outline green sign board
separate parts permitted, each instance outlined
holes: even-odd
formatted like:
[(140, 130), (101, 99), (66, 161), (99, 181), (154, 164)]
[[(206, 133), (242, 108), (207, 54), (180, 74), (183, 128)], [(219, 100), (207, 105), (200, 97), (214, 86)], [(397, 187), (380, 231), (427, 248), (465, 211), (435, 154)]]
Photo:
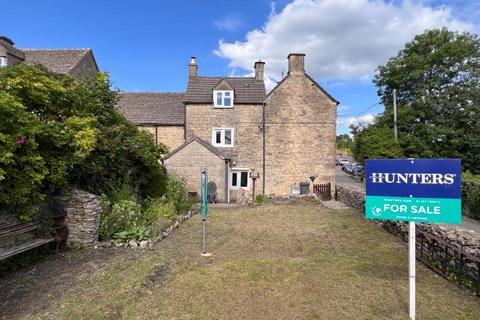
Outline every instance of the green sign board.
[(405, 160), (366, 160), (366, 200), (365, 209), (366, 218), (373, 219), (408, 221), (417, 222), (461, 224), (461, 219), (461, 175), (460, 160), (454, 159), (427, 159)]

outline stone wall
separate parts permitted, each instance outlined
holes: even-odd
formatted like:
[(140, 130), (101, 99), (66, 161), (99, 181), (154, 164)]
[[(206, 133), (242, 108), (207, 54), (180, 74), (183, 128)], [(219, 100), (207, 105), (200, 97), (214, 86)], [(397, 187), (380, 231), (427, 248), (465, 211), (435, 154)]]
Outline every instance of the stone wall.
[(315, 183), (324, 183), (331, 182), (333, 191), (335, 186), (335, 175), (336, 103), (330, 98), (310, 79), (302, 71), (289, 74), (276, 89), (270, 93), (266, 100), (265, 132), (266, 150), (266, 167), (265, 171), (266, 185), (266, 194), (287, 195), (291, 194), (291, 184), (309, 181), (309, 176), (316, 176)]
[(92, 244), (98, 240), (101, 214), (102, 210), (100, 197), (90, 193), (80, 190), (73, 190), (67, 195), (59, 197), (56, 197), (56, 201), (60, 203), (64, 208), (66, 212), (66, 222), (69, 232), (67, 242), (71, 245), (78, 245), (83, 246)]
[[(442, 241), (478, 258), (480, 258), (480, 234), (459, 228), (453, 225), (422, 223), (416, 223), (416, 234), (419, 239), (424, 232), (427, 236), (438, 237)], [(352, 207), (364, 212), (365, 200), (365, 194), (363, 190), (353, 188), (349, 186), (337, 185), (336, 190), (337, 200), (342, 202)], [(384, 229), (397, 236), (404, 241), (408, 243), (408, 223), (400, 221), (374, 220), (376, 224), (380, 225)], [(461, 258), (457, 255), (449, 254), (447, 259), (450, 266), (458, 266), (462, 264)], [(424, 244), (423, 250), (428, 253), (431, 248), (431, 242), (427, 241)], [(436, 258), (439, 264), (443, 263), (444, 253), (440, 253)], [(479, 266), (475, 264), (471, 264), (468, 268), (479, 272)], [(417, 250), (420, 245), (420, 241), (417, 241)], [(471, 277), (475, 278), (475, 274)]]
[(201, 174), (201, 169), (205, 166), (208, 170), (208, 180), (215, 183), (217, 187), (217, 201), (224, 202), (226, 197), (224, 190), (225, 188), (225, 160), (215, 154), (197, 141), (193, 140), (180, 150), (163, 161), (168, 175), (172, 174), (186, 179), (188, 192), (195, 192), (200, 196)]
[(240, 168), (256, 169), (260, 174), (260, 178), (256, 182), (256, 193), (262, 193), (263, 161), (263, 128), (262, 124), (263, 118), (263, 109), (262, 105), (247, 105), (235, 104), (233, 108), (229, 109), (221, 108), (214, 108), (212, 104), (192, 104), (186, 106), (186, 136), (187, 140), (194, 135), (207, 142), (212, 143), (213, 128), (234, 128), (234, 144), (233, 148), (220, 148), (227, 156), (231, 156), (235, 163), (235, 167)]
[(157, 125), (159, 126), (139, 126), (139, 129), (146, 131), (152, 134), (155, 143), (162, 143), (167, 146), (170, 152), (174, 150), (185, 142), (184, 137), (184, 126), (163, 126)]

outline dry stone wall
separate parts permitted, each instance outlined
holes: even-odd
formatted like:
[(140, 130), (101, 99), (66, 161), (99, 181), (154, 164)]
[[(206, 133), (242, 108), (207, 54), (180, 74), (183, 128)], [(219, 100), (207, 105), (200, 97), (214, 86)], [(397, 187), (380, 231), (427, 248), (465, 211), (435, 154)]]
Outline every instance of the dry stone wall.
[[(416, 226), (416, 234), (418, 239), (422, 239), (422, 233), (433, 239), (439, 239), (440, 241), (448, 244), (462, 252), (480, 259), (480, 234), (451, 225), (419, 223)], [(336, 194), (337, 200), (346, 204), (363, 212), (365, 207), (365, 191), (353, 188), (349, 186), (337, 185), (336, 190)], [(408, 223), (401, 221), (375, 220), (373, 221), (391, 233), (397, 236), (404, 241), (408, 243)], [(442, 252), (436, 256), (428, 263), (434, 265), (459, 266), (464, 263), (462, 256), (451, 253), (446, 256), (444, 252)], [(480, 263), (469, 263), (465, 266), (467, 275), (474, 279), (479, 278), (480, 267)], [(427, 253), (431, 251), (433, 243), (430, 239), (425, 241), (417, 241), (417, 250), (420, 245), (420, 250)]]
[(69, 245), (81, 245), (79, 246), (91, 245), (98, 240), (101, 214), (102, 210), (100, 197), (90, 193), (80, 190), (72, 190), (70, 194), (55, 198), (63, 207), (66, 213), (66, 222), (69, 232), (67, 241)]

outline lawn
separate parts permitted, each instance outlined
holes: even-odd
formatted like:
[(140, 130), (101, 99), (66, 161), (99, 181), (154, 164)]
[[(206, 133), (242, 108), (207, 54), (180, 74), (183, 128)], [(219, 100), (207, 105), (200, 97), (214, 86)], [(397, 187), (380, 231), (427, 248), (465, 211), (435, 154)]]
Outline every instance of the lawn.
[[(211, 209), (208, 222), (209, 251), (213, 253), (212, 258), (201, 258), (200, 253), (201, 226), (198, 215), (192, 218), (175, 231), (172, 236), (158, 243), (151, 250), (115, 249), (92, 249), (69, 253), (60, 259), (53, 257), (9, 278), (1, 293), (11, 292), (9, 296), (0, 296), (4, 302), (0, 309), (6, 319), (15, 315), (24, 319), (408, 319), (407, 254), (406, 246), (394, 237), (370, 222), (365, 221), (359, 212), (354, 210), (329, 210), (312, 202), (292, 205), (268, 205), (256, 208), (236, 209)], [(421, 265), (417, 265), (417, 319), (480, 319), (480, 299), (448, 282)], [(69, 265), (57, 274), (57, 279), (49, 284), (35, 278), (36, 272), (43, 272), (63, 263)]]

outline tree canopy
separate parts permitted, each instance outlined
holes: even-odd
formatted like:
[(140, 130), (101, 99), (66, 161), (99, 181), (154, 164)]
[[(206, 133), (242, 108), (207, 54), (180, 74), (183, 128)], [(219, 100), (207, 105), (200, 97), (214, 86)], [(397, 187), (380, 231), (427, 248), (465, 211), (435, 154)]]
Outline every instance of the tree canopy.
[(118, 94), (110, 89), (111, 85), (107, 75), (99, 74), (95, 82), (79, 82), (67, 76), (54, 74), (42, 67), (19, 64), (0, 69), (0, 209), (17, 213), (24, 218), (34, 211), (36, 204), (48, 194), (54, 193), (65, 186), (74, 186), (97, 194), (108, 193), (125, 184), (130, 184), (141, 196), (156, 195), (163, 192), (164, 182), (163, 168), (159, 161), (166, 148), (162, 145), (155, 146), (150, 134), (140, 131), (114, 108)]
[[(393, 90), (397, 89), (398, 123), (398, 134), (401, 153), (404, 157), (425, 158), (438, 157), (461, 158), (466, 169), (480, 174), (480, 41), (477, 35), (466, 32), (460, 33), (444, 29), (427, 30), (424, 34), (418, 35), (384, 65), (379, 67), (374, 80), (380, 98), (385, 107), (385, 112), (377, 117), (374, 124), (362, 130), (357, 127), (357, 133), (362, 132), (363, 136), (360, 140), (355, 137), (355, 151), (362, 157), (372, 158), (378, 156), (379, 152), (372, 152), (362, 146), (367, 136), (376, 136), (375, 132), (382, 132), (389, 140), (393, 135)], [(386, 152), (392, 157), (398, 153)]]

